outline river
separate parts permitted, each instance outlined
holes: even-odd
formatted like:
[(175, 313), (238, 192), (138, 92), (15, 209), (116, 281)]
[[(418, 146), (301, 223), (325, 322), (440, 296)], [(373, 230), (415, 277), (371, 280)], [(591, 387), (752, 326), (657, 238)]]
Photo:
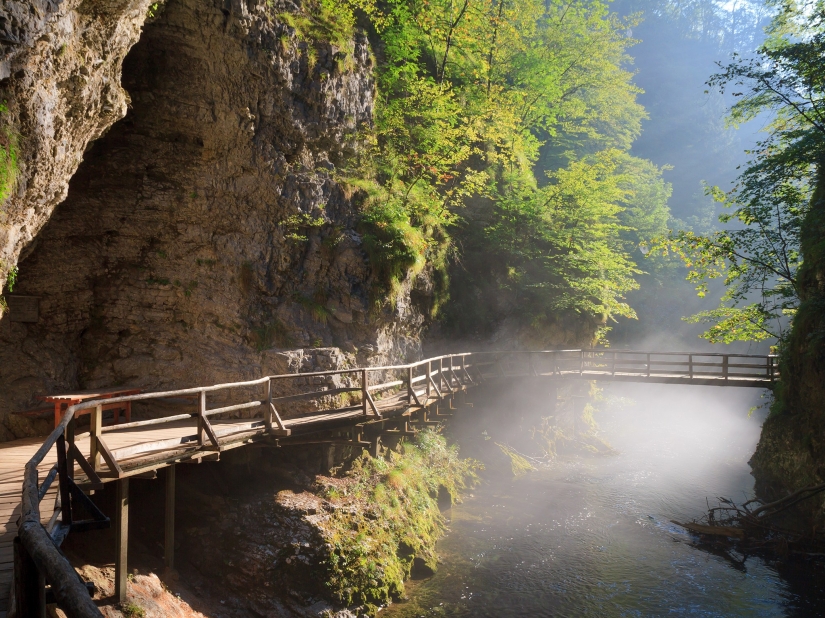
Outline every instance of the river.
[[(749, 407), (760, 400), (751, 390), (691, 386), (615, 384), (606, 389), (607, 402), (597, 416), (601, 437), (619, 452), (614, 456), (562, 456), (544, 468), (515, 479), (488, 474), (470, 497), (450, 510), (450, 532), (438, 546), (443, 563), (434, 577), (409, 584), (407, 600), (393, 605), (381, 615), (396, 617), (429, 616), (617, 616), (825, 616), (825, 597), (820, 568), (815, 565), (773, 565), (753, 556), (739, 563), (694, 547), (691, 536), (670, 521), (696, 518), (717, 495), (741, 500), (752, 492), (753, 482), (747, 462), (757, 443), (764, 410), (748, 415)], [(458, 438), (459, 444), (479, 439), (478, 434)]]

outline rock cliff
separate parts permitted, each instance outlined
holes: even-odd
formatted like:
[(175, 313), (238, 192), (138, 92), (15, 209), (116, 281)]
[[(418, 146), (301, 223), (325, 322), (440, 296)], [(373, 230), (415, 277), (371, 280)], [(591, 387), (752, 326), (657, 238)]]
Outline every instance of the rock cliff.
[(151, 0), (4, 0), (0, 12), (0, 101), (9, 109), (2, 120), (4, 128), (20, 136), (16, 189), (0, 209), (0, 287), (4, 286), (9, 271), (16, 263), (21, 252), (48, 220), (54, 209), (66, 196), (69, 180), (77, 169), (86, 147), (126, 113), (128, 96), (121, 84), (121, 68), (125, 56), (138, 39)]
[[(358, 147), (358, 132), (371, 124), (374, 94), (373, 61), (366, 38), (357, 36), (345, 46), (304, 39), (282, 16), (301, 10), (295, 5), (233, 0), (173, 0), (155, 7), (140, 39), (123, 62), (123, 85), (131, 100), (127, 116), (91, 145), (70, 184), (66, 198), (22, 254), (15, 294), (36, 299), (38, 321), (15, 321), (14, 309), (0, 321), (0, 414), (31, 405), (33, 395), (58, 389), (127, 384), (153, 389), (235, 380), (290, 370), (392, 360), (418, 354), (422, 315), (409, 300), (413, 287), (426, 288), (426, 274), (407, 284), (396, 303), (380, 305), (371, 300), (372, 272), (357, 231), (358, 195), (336, 180), (335, 167)], [(34, 206), (25, 173), (13, 203)], [(56, 188), (55, 203), (67, 192), (60, 188), (74, 169), (67, 165), (61, 179), (40, 182)], [(107, 83), (122, 107), (126, 98), (112, 72)], [(32, 222), (26, 233), (17, 230), (16, 252), (39, 227)], [(85, 133), (87, 143), (104, 129), (100, 121)], [(81, 138), (73, 135), (54, 139), (69, 146)], [(45, 162), (55, 158), (46, 147), (36, 154)], [(16, 436), (27, 429), (6, 422)], [(299, 349), (285, 356), (276, 350)], [(135, 15), (146, 8), (135, 3)]]
[[(781, 379), (772, 411), (764, 425), (757, 449), (751, 461), (758, 495), (767, 500), (778, 499), (795, 490), (825, 482), (825, 365), (825, 160), (819, 164), (815, 190), (803, 227), (800, 246), (805, 260), (798, 276), (800, 306), (794, 318), (791, 335), (784, 346), (780, 360)], [(821, 494), (801, 505), (802, 514), (820, 529), (825, 521), (825, 499)]]

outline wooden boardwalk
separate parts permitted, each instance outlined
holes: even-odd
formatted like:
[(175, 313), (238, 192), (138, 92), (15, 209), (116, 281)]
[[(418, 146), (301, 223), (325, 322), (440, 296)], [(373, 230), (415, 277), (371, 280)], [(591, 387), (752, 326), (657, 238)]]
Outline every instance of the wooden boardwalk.
[[(24, 595), (23, 583), (38, 575), (21, 557), (15, 567), (14, 537), (20, 535), (20, 551), (47, 570), (44, 574), (60, 606), (72, 617), (100, 616), (73, 570), (56, 549), (68, 533), (110, 525), (107, 517), (98, 511), (91, 519), (75, 521), (78, 503), (82, 512), (97, 511), (83, 493), (109, 482), (118, 482), (118, 504), (126, 504), (128, 478), (149, 475), (188, 460), (219, 458), (221, 452), (264, 440), (280, 446), (326, 442), (368, 446), (363, 434), (374, 426), (401, 435), (414, 435), (413, 421), (427, 425), (435, 420), (427, 416), (439, 402), (458, 396), (471, 386), (488, 380), (539, 379), (582, 379), (769, 388), (778, 377), (774, 357), (691, 353), (657, 353), (610, 350), (554, 350), (536, 352), (494, 352), (440, 356), (404, 366), (360, 368), (265, 377), (259, 380), (157, 393), (148, 393), (105, 400), (106, 406), (118, 401), (140, 404), (146, 416), (152, 417), (152, 403), (188, 398), (187, 412), (110, 426), (102, 426), (103, 402), (86, 402), (70, 407), (57, 430), (45, 441), (35, 438), (0, 444), (0, 618), (5, 618), (14, 570), (18, 597)], [(126, 538), (127, 524), (119, 526), (120, 549), (116, 563), (116, 591), (125, 599)], [(90, 419), (89, 431), (80, 432), (73, 415), (84, 411)], [(128, 513), (119, 507), (115, 523), (128, 521)], [(167, 546), (174, 535), (174, 521), (167, 523)], [(209, 408), (207, 399), (221, 402)], [(26, 522), (25, 530), (18, 528), (18, 521)], [(24, 603), (23, 614), (32, 613)], [(174, 473), (170, 492), (174, 495)]]

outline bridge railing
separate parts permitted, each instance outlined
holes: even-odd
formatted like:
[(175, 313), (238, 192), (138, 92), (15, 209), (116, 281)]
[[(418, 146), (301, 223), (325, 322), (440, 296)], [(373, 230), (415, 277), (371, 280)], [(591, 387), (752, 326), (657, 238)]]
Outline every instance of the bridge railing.
[[(449, 394), (472, 379), (469, 373), (473, 368), (467, 353), (438, 356), (406, 365), (368, 367), (266, 376), (260, 379), (185, 389), (147, 393), (85, 402), (68, 407), (58, 425), (26, 465), (22, 490), (22, 510), (15, 549), (14, 610), (17, 616), (39, 615), (44, 602), (44, 581), (50, 585), (54, 599), (70, 618), (100, 618), (102, 614), (91, 600), (87, 589), (58, 547), (69, 532), (108, 526), (109, 521), (83, 491), (101, 487), (104, 481), (127, 476), (121, 465), (129, 460), (159, 451), (161, 458), (170, 456), (170, 441), (139, 443), (125, 448), (110, 449), (104, 434), (112, 432), (129, 432), (175, 424), (191, 427), (193, 435), (176, 439), (180, 453), (220, 451), (222, 438), (265, 432), (275, 436), (289, 436), (291, 431), (285, 422), (297, 417), (285, 415), (293, 405), (298, 418), (307, 414), (300, 404), (316, 401), (314, 412), (330, 418), (356, 412), (366, 420), (380, 418), (381, 396), (390, 393), (398, 403), (417, 404)], [(163, 404), (180, 399), (193, 403), (194, 411), (103, 427), (103, 404), (157, 402)], [(47, 526), (42, 526), (40, 504), (56, 479), (59, 485), (55, 514)], [(234, 423), (227, 433), (211, 420), (218, 415), (252, 414), (247, 423)], [(77, 433), (76, 414), (91, 409), (89, 431)], [(57, 461), (40, 483), (40, 467), (53, 448)], [(79, 485), (75, 480), (75, 469), (79, 465), (87, 481)], [(232, 402), (232, 392), (241, 393), (241, 401)], [(91, 517), (81, 520), (74, 517), (79, 511)], [(216, 400), (222, 403), (210, 407), (208, 402)]]
[[(15, 551), (15, 603), (18, 616), (38, 615), (43, 601), (43, 581), (48, 583), (60, 608), (71, 618), (100, 618), (101, 614), (76, 572), (57, 548), (69, 532), (108, 526), (108, 520), (82, 490), (100, 487), (104, 481), (126, 477), (122, 464), (140, 458), (143, 463), (155, 453), (160, 460), (178, 452), (183, 456), (220, 450), (227, 438), (240, 439), (263, 432), (287, 438), (302, 417), (312, 416), (317, 420), (336, 417), (378, 419), (388, 406), (421, 405), (450, 394), (464, 385), (486, 378), (518, 376), (642, 377), (669, 376), (731, 380), (759, 378), (769, 382), (779, 377), (774, 357), (734, 354), (637, 352), (632, 350), (565, 350), (486, 352), (441, 355), (409, 364), (274, 375), (246, 381), (88, 401), (69, 407), (59, 424), (25, 466), (22, 494), (22, 512)], [(187, 412), (103, 427), (103, 404), (156, 401), (162, 404), (183, 398), (193, 409)], [(111, 432), (137, 432), (155, 426), (176, 424), (191, 428), (191, 435), (164, 441), (145, 442), (111, 450), (104, 435)], [(40, 503), (56, 479), (59, 485), (55, 514), (46, 528), (41, 523)], [(39, 467), (54, 448), (58, 459), (40, 483)], [(77, 433), (76, 414), (91, 409), (89, 431)], [(250, 416), (227, 428), (214, 421), (217, 416), (246, 415)], [(87, 480), (81, 485), (75, 481), (75, 466), (79, 466)], [(86, 515), (86, 519), (75, 519), (77, 512)]]
[(503, 375), (578, 375), (587, 377), (660, 378), (670, 378), (680, 380), (758, 381), (772, 382), (780, 377), (775, 355), (728, 354), (697, 352), (651, 352), (605, 349), (563, 350), (500, 352), (494, 353), (498, 360), (483, 362), (487, 366), (494, 366)]

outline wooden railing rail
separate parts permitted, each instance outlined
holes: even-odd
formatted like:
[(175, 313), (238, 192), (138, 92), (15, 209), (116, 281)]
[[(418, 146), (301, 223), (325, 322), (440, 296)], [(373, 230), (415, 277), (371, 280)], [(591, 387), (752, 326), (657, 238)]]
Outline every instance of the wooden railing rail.
[[(56, 602), (70, 618), (101, 618), (101, 613), (89, 597), (87, 588), (58, 548), (68, 532), (108, 526), (109, 522), (82, 490), (101, 487), (105, 479), (125, 478), (118, 457), (135, 456), (148, 446), (137, 445), (111, 452), (104, 437), (107, 433), (173, 423), (192, 422), (197, 440), (181, 445), (192, 452), (220, 451), (222, 434), (209, 419), (221, 414), (260, 410), (260, 416), (253, 417), (244, 431), (263, 431), (276, 437), (292, 435), (278, 409), (285, 404), (360, 393), (360, 403), (318, 412), (330, 413), (358, 411), (365, 420), (381, 418), (381, 408), (374, 397), (392, 390), (408, 406), (424, 406), (435, 397), (439, 399), (479, 380), (516, 377), (577, 376), (588, 379), (627, 377), (645, 379), (667, 376), (690, 380), (713, 378), (725, 382), (754, 378), (769, 384), (779, 377), (775, 356), (686, 352), (644, 352), (602, 349), (564, 349), (529, 351), (497, 351), (441, 355), (408, 364), (273, 375), (253, 380), (108, 398), (106, 404), (155, 400), (169, 402), (191, 397), (194, 411), (104, 427), (102, 422), (103, 402), (93, 400), (70, 406), (61, 421), (26, 465), (22, 493), (22, 512), (15, 550), (15, 604), (19, 616), (39, 615), (43, 599), (42, 589), (35, 600), (32, 596), (32, 578), (49, 583)], [(208, 397), (220, 391), (262, 388), (261, 396), (237, 403), (221, 402), (218, 407), (208, 408)], [(59, 505), (48, 529), (41, 524), (40, 502), (56, 479), (59, 484)], [(279, 395), (274, 386), (288, 380), (304, 380), (309, 391)], [(57, 449), (57, 462), (40, 483), (38, 468), (52, 448)], [(76, 435), (75, 415), (91, 408), (89, 432)], [(73, 521), (73, 505), (79, 505), (93, 517), (82, 521)], [(79, 466), (88, 481), (79, 487), (74, 478), (75, 466)], [(89, 437), (89, 453), (80, 453), (77, 441)], [(371, 384), (371, 376), (384, 381)], [(337, 385), (328, 378), (339, 378)]]

